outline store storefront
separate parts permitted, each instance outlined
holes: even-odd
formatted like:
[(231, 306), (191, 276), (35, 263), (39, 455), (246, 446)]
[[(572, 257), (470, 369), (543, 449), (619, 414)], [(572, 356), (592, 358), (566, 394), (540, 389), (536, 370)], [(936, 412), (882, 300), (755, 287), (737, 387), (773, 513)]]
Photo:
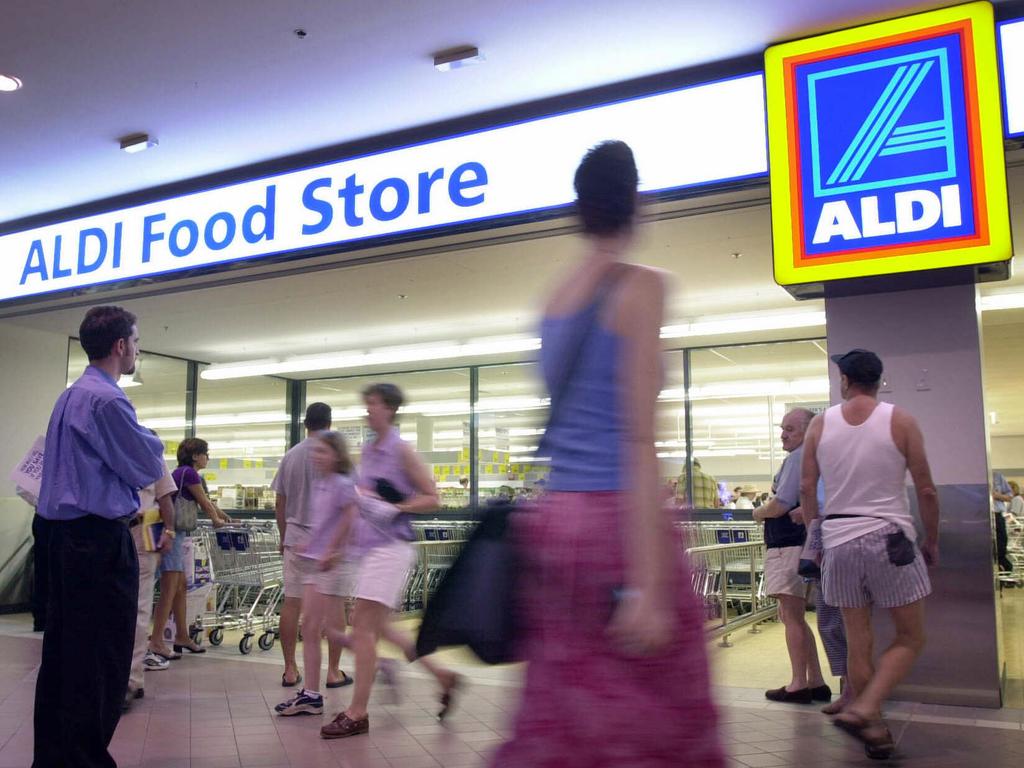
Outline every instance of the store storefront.
[[(695, 462), (718, 483), (723, 507), (737, 487), (754, 497), (769, 491), (783, 456), (776, 425), (796, 405), (821, 411), (834, 400), (826, 349), (832, 332), (821, 291), (803, 291), (798, 302), (774, 278), (764, 78), (757, 65), (742, 62), (712, 71), (680, 73), (537, 105), (317, 155), (285, 172), (256, 173), (246, 182), (181, 186), (175, 197), (144, 195), (114, 209), (93, 205), (55, 219), (0, 227), (0, 338), (6, 362), (0, 380), (8, 431), (0, 457), (12, 467), (45, 426), (52, 400), (86, 365), (73, 334), (86, 306), (119, 302), (139, 316), (144, 356), (138, 375), (122, 383), (144, 423), (161, 435), (169, 462), (184, 437), (198, 436), (210, 442), (209, 487), (223, 510), (268, 515), (274, 503), (269, 485), (281, 455), (299, 439), (305, 404), (324, 400), (355, 454), (368, 438), (359, 392), (371, 381), (392, 380), (406, 393), (399, 429), (430, 465), (447, 513), (456, 514), (493, 495), (529, 496), (542, 490), (547, 464), (535, 455), (549, 402), (537, 374), (535, 325), (541, 298), (580, 250), (570, 212), (572, 172), (583, 150), (606, 137), (624, 138), (636, 150), (647, 207), (634, 258), (668, 271), (674, 283), (663, 332), (666, 374), (657, 429), (661, 478), (681, 502), (689, 497)], [(1024, 479), (1024, 408), (1015, 394), (1024, 371), (1024, 278), (982, 284), (977, 304), (985, 341), (983, 371), (991, 468)], [(1007, 109), (1008, 187), (1012, 221), (1024, 222), (1024, 185), (1017, 113)], [(25, 542), (30, 513), (7, 489), (1, 503), (9, 540)], [(1020, 104), (1024, 78), (1008, 69), (1000, 75), (1007, 104)], [(0, 602), (16, 603), (20, 584), (4, 575), (11, 595)]]

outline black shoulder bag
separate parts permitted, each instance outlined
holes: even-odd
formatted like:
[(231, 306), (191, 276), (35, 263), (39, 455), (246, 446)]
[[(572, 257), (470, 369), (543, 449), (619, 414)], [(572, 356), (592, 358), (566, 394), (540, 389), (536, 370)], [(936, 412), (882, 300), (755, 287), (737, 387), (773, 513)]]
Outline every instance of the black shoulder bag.
[[(486, 504), (479, 514), (479, 522), (425, 609), (416, 644), (417, 657), (429, 655), (441, 647), (466, 645), (486, 664), (515, 662), (519, 636), (514, 605), (519, 568), (518, 553), (509, 531), (513, 515), (520, 512), (515, 504), (505, 499)], [(562, 376), (552, 389), (548, 422), (537, 452), (543, 452), (547, 432), (557, 420), (565, 395), (582, 356), (582, 351), (609, 295), (617, 283), (624, 266), (615, 263), (600, 278), (593, 300), (585, 311), (586, 317), (571, 347), (572, 357)]]

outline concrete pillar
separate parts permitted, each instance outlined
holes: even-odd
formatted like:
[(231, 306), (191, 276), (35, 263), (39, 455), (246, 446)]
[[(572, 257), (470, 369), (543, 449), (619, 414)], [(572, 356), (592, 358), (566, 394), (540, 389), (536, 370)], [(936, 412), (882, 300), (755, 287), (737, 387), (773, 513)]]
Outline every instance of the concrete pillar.
[[(876, 352), (884, 363), (881, 399), (908, 410), (920, 423), (940, 501), (940, 566), (931, 572), (934, 593), (925, 602), (927, 645), (911, 674), (895, 694), (898, 699), (940, 704), (993, 707), (1001, 706), (1000, 682), (1003, 663), (999, 645), (989, 497), (988, 438), (983, 393), (980, 321), (974, 284), (825, 299), (829, 354), (842, 353), (859, 346)], [(891, 626), (880, 610), (876, 612), (879, 652), (891, 639)], [(839, 374), (835, 365), (830, 365), (831, 402), (839, 403)]]

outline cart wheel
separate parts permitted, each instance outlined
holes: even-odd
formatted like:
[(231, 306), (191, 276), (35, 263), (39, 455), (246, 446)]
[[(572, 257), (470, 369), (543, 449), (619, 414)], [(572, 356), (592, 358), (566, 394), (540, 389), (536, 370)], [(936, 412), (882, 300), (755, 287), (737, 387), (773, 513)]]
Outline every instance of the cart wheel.
[(273, 647), (275, 640), (274, 634), (270, 631), (262, 633), (258, 639), (259, 648), (264, 651), (270, 650)]
[(239, 650), (242, 655), (247, 655), (251, 652), (252, 648), (252, 635), (247, 634), (242, 637), (239, 643)]
[(212, 646), (219, 646), (223, 642), (224, 636), (223, 629), (219, 628), (214, 628), (209, 633), (209, 641)]
[(193, 643), (201, 646), (203, 637), (201, 629), (195, 628), (191, 628), (189, 634), (189, 636)]

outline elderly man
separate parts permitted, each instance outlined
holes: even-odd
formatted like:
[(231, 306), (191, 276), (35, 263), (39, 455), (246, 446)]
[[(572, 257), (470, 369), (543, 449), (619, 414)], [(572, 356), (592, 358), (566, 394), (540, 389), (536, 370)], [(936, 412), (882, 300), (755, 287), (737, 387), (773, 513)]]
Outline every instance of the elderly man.
[(805, 432), (814, 415), (809, 409), (797, 408), (787, 413), (781, 423), (781, 440), (783, 448), (788, 454), (773, 483), (773, 498), (753, 511), (753, 519), (764, 522), (766, 551), (764, 568), (767, 594), (778, 601), (780, 618), (785, 628), (786, 643), (791, 666), (791, 681), (783, 687), (766, 691), (766, 697), (773, 701), (809, 704), (815, 701), (830, 701), (832, 692), (823, 679), (814, 636), (805, 619), (807, 585), (797, 571), (807, 529), (790, 515), (800, 507), (800, 472)]
[[(805, 438), (801, 485), (802, 513), (808, 524), (818, 516), (816, 492), (819, 476), (825, 480), (825, 516), (822, 525), (823, 543), (822, 586), (827, 603), (841, 608), (848, 641), (848, 674), (857, 698), (836, 717), (835, 724), (861, 740), (870, 758), (887, 759), (894, 750), (893, 740), (881, 717), (881, 705), (914, 664), (924, 645), (923, 600), (932, 590), (926, 566), (937, 564), (939, 508), (936, 489), (932, 480), (920, 428), (911, 415), (877, 399), (882, 372), (882, 361), (871, 351), (856, 349), (831, 357), (840, 370), (842, 402), (814, 419)], [(875, 606), (888, 610), (896, 631), (896, 637), (874, 665), (871, 614)], [(908, 470), (914, 485), (926, 537), (919, 550), (905, 482)]]

